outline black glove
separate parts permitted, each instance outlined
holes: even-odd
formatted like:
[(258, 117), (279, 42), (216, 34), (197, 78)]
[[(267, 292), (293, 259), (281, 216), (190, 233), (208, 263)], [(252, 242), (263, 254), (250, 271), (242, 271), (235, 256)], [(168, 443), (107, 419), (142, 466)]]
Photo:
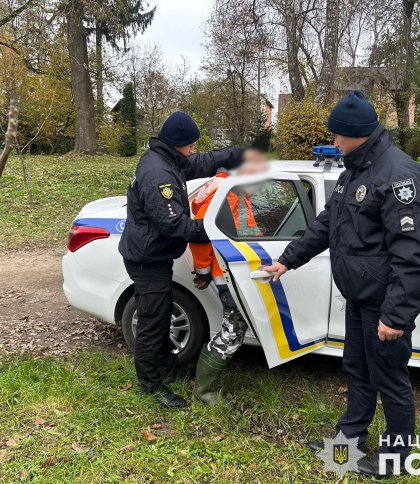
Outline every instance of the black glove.
[(201, 274), (203, 273), (197, 273), (195, 270), (191, 273), (196, 275), (193, 281), (197, 288), (199, 289), (203, 289), (207, 288), (212, 281), (212, 277), (211, 273)]

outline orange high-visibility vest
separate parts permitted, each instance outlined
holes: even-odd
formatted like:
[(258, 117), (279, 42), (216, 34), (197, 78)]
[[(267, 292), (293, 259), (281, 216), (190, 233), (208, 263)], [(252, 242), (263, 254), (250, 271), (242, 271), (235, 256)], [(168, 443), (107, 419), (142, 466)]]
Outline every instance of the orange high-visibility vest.
[[(251, 202), (248, 196), (245, 194), (241, 197), (230, 191), (227, 197), (228, 202), (231, 209), (238, 235), (260, 235), (252, 210)], [(194, 268), (197, 273), (206, 274), (211, 273), (213, 279), (216, 284), (225, 284), (225, 280), (223, 276), (223, 272), (218, 263), (211, 243), (205, 244), (201, 244), (189, 243), (192, 254)], [(195, 219), (203, 219), (210, 203), (221, 182), (229, 175), (225, 172), (221, 172), (203, 186), (192, 202), (192, 212)]]

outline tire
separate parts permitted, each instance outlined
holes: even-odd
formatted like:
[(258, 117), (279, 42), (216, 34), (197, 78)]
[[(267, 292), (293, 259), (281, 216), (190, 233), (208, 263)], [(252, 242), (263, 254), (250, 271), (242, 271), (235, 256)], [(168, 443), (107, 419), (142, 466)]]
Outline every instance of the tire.
[[(184, 292), (177, 288), (173, 288), (174, 308), (171, 327), (171, 340), (177, 342), (177, 347), (174, 343), (174, 353), (176, 353), (181, 363), (185, 363), (195, 358), (201, 350), (204, 343), (208, 341), (209, 337), (209, 326), (203, 310), (201, 306), (193, 296)], [(124, 309), (122, 317), (122, 329), (124, 338), (129, 348), (134, 352), (135, 338), (135, 331), (137, 319), (137, 309), (134, 294), (128, 301)], [(186, 329), (177, 329), (182, 327)]]

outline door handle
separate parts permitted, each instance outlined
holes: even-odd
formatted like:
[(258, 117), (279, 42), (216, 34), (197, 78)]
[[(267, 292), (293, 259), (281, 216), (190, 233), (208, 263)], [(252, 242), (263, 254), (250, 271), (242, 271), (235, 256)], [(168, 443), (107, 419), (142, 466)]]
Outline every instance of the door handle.
[(271, 273), (266, 271), (260, 270), (255, 270), (250, 273), (250, 278), (254, 280), (258, 280), (261, 282), (269, 282), (275, 273)]

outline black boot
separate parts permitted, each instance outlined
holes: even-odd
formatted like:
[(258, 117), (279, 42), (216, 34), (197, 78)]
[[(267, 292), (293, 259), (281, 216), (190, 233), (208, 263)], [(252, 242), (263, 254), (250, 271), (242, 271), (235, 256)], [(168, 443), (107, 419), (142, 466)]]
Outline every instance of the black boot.
[[(379, 474), (379, 455), (381, 455), (377, 452), (371, 456), (366, 456), (359, 460), (358, 464), (358, 468), (360, 473), (368, 476), (373, 476), (377, 478), (383, 478), (388, 477), (393, 475), (393, 468), (390, 464), (386, 463), (385, 474)], [(401, 475), (407, 474), (407, 472), (403, 465), (401, 465)]]
[(162, 406), (169, 409), (179, 409), (183, 408), (187, 406), (186, 400), (172, 392), (168, 387), (162, 385), (159, 389), (151, 393), (151, 394), (155, 396), (157, 402)]
[(315, 454), (320, 451), (324, 449), (324, 441), (318, 440), (320, 441), (313, 441), (308, 443), (308, 446), (311, 451)]

